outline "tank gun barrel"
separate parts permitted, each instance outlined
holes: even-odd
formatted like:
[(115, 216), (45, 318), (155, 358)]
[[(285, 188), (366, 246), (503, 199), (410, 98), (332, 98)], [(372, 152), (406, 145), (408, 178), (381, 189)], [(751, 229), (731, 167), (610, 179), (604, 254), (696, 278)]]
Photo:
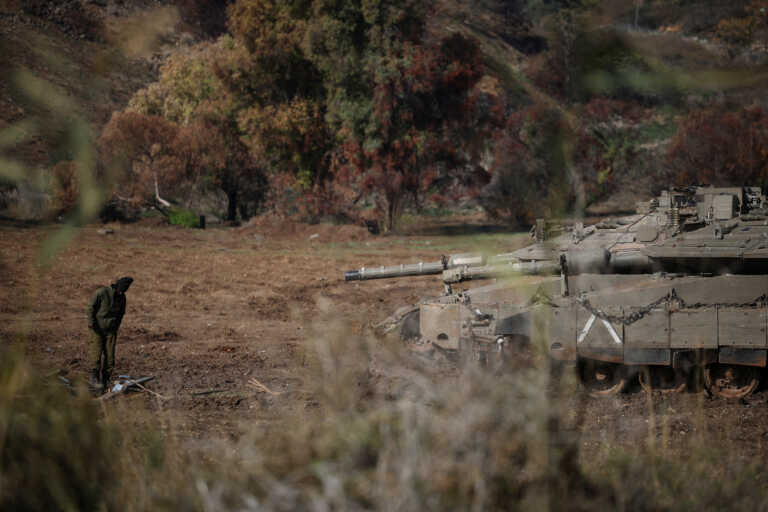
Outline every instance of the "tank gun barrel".
[(363, 267), (357, 270), (345, 271), (345, 281), (350, 281), (379, 279), (440, 274), (447, 270), (457, 268), (466, 268), (480, 267), (491, 264), (499, 264), (518, 260), (510, 254), (500, 254), (486, 258), (483, 254), (473, 253), (466, 253), (447, 256), (442, 256), (440, 261), (413, 263), (389, 266), (371, 267)]
[(444, 269), (443, 262), (424, 262), (413, 264), (405, 264), (393, 266), (369, 267), (370, 268), (363, 267), (358, 270), (345, 271), (345, 281), (366, 280), (425, 275), (438, 274), (442, 273)]
[[(551, 275), (561, 272), (559, 260), (545, 260), (520, 261), (509, 253), (492, 256), (487, 258), (480, 254), (469, 253), (453, 255), (449, 257), (443, 256), (440, 261), (414, 263), (390, 266), (366, 267), (345, 272), (345, 281), (367, 280), (441, 274), (445, 283), (456, 283), (476, 279), (484, 279), (514, 275)], [(570, 274), (597, 273), (635, 273), (651, 271), (652, 261), (640, 251), (630, 251), (612, 254), (604, 249), (589, 251), (568, 251), (565, 256)]]
[[(567, 251), (565, 258), (569, 273), (574, 274), (599, 273), (637, 273), (648, 272), (652, 270), (652, 261), (640, 251), (630, 251), (612, 254), (605, 250), (594, 251)], [(443, 280), (447, 285), (475, 279), (484, 279), (502, 277), (514, 275), (554, 275), (559, 273), (563, 270), (559, 261), (548, 260), (493, 262), (494, 264), (473, 267), (469, 266), (462, 266), (446, 269), (442, 274)]]
[(447, 284), (453, 284), (476, 279), (485, 279), (509, 276), (514, 275), (553, 275), (559, 273), (560, 269), (559, 263), (554, 262), (550, 260), (538, 261), (520, 262), (481, 266), (483, 267), (459, 267), (445, 270), (442, 275), (443, 282)]

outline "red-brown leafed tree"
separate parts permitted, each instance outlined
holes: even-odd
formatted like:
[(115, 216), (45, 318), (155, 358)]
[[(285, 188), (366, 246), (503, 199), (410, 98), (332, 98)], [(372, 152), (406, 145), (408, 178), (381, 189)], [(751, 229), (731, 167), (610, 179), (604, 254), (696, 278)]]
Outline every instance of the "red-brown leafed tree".
[(475, 43), (458, 34), (449, 37), (435, 46), (407, 44), (383, 57), (374, 76), (375, 84), (373, 103), (367, 133), (341, 130), (346, 137), (337, 177), (346, 182), (354, 183), (362, 195), (373, 194), (384, 216), (387, 230), (391, 230), (408, 196), (416, 200), (437, 181), (446, 170), (459, 165), (472, 154), (473, 142), (466, 132), (474, 130), (476, 143), (481, 146), (487, 117), (479, 114), (481, 106), (473, 89), (482, 76), (483, 68), (479, 49)]
[(150, 116), (160, 116), (179, 127), (176, 143), (175, 155), (181, 163), (182, 176), (190, 179), (188, 184), (201, 188), (220, 189), (227, 197), (227, 220), (236, 221), (238, 210), (244, 219), (250, 215), (249, 207), (258, 207), (264, 195), (265, 177), (262, 155), (253, 154), (245, 144), (247, 134), (241, 128), (238, 119), (253, 99), (245, 91), (249, 91), (251, 83), (244, 75), (249, 75), (248, 57), (241, 48), (233, 46), (227, 37), (216, 42), (202, 44), (192, 50), (175, 54), (164, 64), (159, 81), (136, 94), (129, 104), (129, 109)]
[(762, 107), (755, 106), (726, 111), (711, 109), (692, 112), (679, 127), (667, 155), (667, 161), (678, 185), (688, 185), (692, 183), (703, 183), (717, 186), (730, 185), (765, 185), (768, 171), (768, 114)]
[(184, 163), (185, 174), (195, 182), (223, 191), (227, 198), (227, 220), (236, 221), (238, 210), (243, 218), (248, 218), (251, 213), (248, 209), (249, 204), (261, 202), (265, 192), (266, 181), (262, 171), (242, 139), (242, 134), (236, 118), (237, 110), (228, 96), (223, 95), (217, 99), (201, 103), (196, 110), (196, 121), (186, 125), (180, 131), (177, 140), (177, 150), (188, 156)]
[(563, 210), (568, 188), (563, 142), (570, 132), (559, 111), (544, 105), (533, 105), (510, 115), (496, 142), (490, 180), (480, 194), (479, 199), (484, 208), (492, 217), (516, 224), (530, 224), (536, 217), (550, 215)]
[(627, 132), (616, 126), (615, 120), (640, 122), (648, 113), (639, 106), (615, 100), (596, 99), (586, 105), (573, 117), (547, 104), (536, 104), (509, 115), (506, 125), (497, 138), (490, 180), (479, 196), (481, 203), (492, 216), (516, 224), (530, 224), (536, 217), (562, 214), (579, 202), (587, 204), (611, 192), (615, 184), (616, 170), (626, 168), (636, 155)]
[(131, 112), (116, 112), (104, 129), (99, 139), (99, 150), (103, 161), (109, 169), (116, 171), (116, 194), (135, 202), (155, 201), (164, 206), (169, 205), (160, 195), (160, 189), (166, 190), (179, 182), (185, 170), (183, 159), (181, 159), (175, 145), (179, 132), (178, 126), (162, 117)]

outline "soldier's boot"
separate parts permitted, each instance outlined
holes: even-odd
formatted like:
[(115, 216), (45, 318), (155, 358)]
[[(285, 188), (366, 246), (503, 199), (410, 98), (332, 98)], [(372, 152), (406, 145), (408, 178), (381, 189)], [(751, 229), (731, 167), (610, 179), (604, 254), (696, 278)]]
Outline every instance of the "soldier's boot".
[(108, 391), (109, 389), (109, 383), (111, 374), (109, 370), (104, 369), (102, 372), (102, 377), (101, 381), (103, 386), (104, 391)]
[(104, 387), (100, 378), (99, 370), (95, 369), (91, 369), (91, 377), (89, 383), (90, 387), (96, 390), (100, 390)]

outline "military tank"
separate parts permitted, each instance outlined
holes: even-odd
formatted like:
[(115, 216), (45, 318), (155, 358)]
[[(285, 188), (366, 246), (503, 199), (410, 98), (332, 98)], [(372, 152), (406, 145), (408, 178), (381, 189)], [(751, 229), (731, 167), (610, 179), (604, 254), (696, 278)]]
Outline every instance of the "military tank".
[[(448, 353), (473, 357), (481, 361), (500, 358), (523, 340), (545, 339), (552, 359), (573, 364), (584, 386), (594, 395), (619, 394), (636, 375), (646, 391), (683, 391), (701, 374), (708, 390), (722, 397), (743, 397), (755, 391), (760, 382), (768, 348), (768, 217), (761, 189), (753, 187), (691, 187), (663, 192), (660, 197), (641, 205), (639, 213), (586, 227), (578, 223), (554, 225), (539, 220), (533, 230), (534, 244), (516, 251), (487, 257), (479, 254), (452, 255), (437, 262), (362, 269), (346, 272), (345, 280), (361, 280), (441, 273), (444, 285), (443, 295), (403, 308), (377, 326), (385, 332), (399, 328), (402, 338)], [(494, 279), (493, 284), (455, 291), (454, 284), (477, 279)]]

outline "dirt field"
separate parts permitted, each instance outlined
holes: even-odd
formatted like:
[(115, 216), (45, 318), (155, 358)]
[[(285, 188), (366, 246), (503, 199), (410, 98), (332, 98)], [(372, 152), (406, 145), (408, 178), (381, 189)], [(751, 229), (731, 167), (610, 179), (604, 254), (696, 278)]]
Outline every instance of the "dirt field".
[[(96, 288), (126, 274), (136, 279), (128, 294), (128, 311), (118, 341), (116, 374), (156, 377), (149, 387), (166, 399), (143, 393), (117, 397), (123, 403), (132, 403), (173, 419), (175, 430), (182, 439), (237, 438), (244, 431), (290, 413), (322, 414), (316, 395), (320, 383), (312, 381), (312, 366), (317, 364), (315, 339), (329, 328), (357, 334), (368, 324), (383, 319), (398, 307), (441, 292), (438, 277), (422, 277), (409, 280), (344, 283), (342, 271), (372, 265), (437, 260), (440, 255), (482, 249), (502, 252), (527, 242), (525, 236), (476, 229), (474, 234), (454, 234), (450, 226), (440, 226), (409, 236), (375, 237), (359, 227), (281, 223), (264, 219), (244, 227), (189, 230), (146, 223), (107, 226), (115, 232), (101, 235), (97, 225), (76, 229), (60, 251), (48, 258), (61, 226), (27, 226), (6, 222), (0, 225), (0, 336), (13, 346), (23, 346), (32, 363), (44, 373), (61, 372), (71, 378), (85, 377), (89, 367), (86, 358), (86, 304)], [(665, 445), (671, 452), (683, 451), (693, 439), (732, 450), (745, 459), (765, 456), (768, 439), (768, 393), (761, 391), (746, 400), (731, 402), (697, 393), (649, 397), (637, 388), (613, 399), (593, 399), (574, 392), (567, 399), (586, 459), (606, 453), (615, 445), (638, 450), (648, 443)], [(455, 379), (455, 370), (444, 365), (434, 372), (434, 379)]]

